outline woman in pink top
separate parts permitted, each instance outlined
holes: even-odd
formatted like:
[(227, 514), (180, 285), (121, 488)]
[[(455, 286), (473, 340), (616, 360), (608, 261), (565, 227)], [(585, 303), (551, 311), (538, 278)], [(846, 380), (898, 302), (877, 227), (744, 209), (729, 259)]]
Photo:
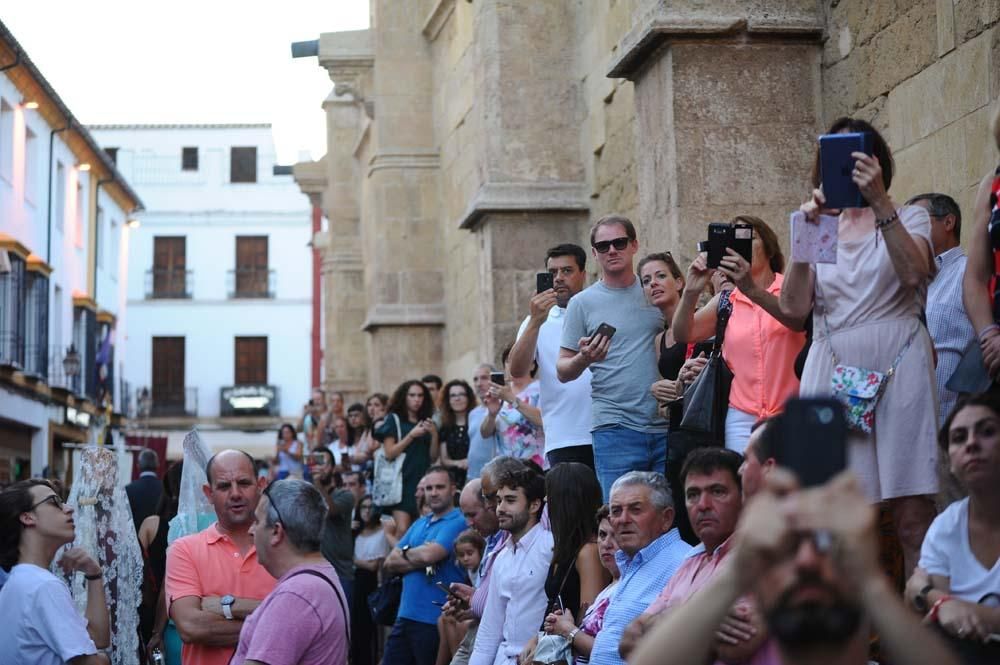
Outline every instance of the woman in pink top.
[[(794, 362), (805, 341), (802, 320), (783, 315), (778, 304), (783, 280), (784, 259), (775, 232), (758, 217), (740, 215), (730, 222), (750, 224), (754, 231), (750, 264), (731, 248), (718, 269), (737, 287), (729, 295), (732, 311), (726, 330), (722, 356), (734, 373), (726, 426), (726, 447), (742, 454), (755, 421), (780, 413), (787, 398), (798, 395), (799, 383), (794, 372)], [(689, 268), (686, 285), (673, 319), (674, 338), (679, 342), (699, 342), (714, 336), (719, 304), (718, 294), (696, 312), (697, 303), (714, 270), (707, 268), (705, 254), (699, 254)]]

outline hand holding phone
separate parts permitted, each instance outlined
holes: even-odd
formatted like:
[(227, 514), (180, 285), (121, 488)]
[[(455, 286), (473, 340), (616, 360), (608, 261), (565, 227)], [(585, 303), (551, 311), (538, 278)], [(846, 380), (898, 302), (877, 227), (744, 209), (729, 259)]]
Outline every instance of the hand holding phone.
[(540, 294), (546, 291), (554, 288), (554, 278), (552, 274), (548, 272), (540, 272), (536, 274), (536, 293)]
[(501, 386), (506, 385), (505, 378), (505, 372), (500, 372), (495, 371), (490, 373), (490, 379), (491, 383)]
[(832, 398), (810, 398), (806, 399), (791, 399), (786, 403), (784, 413), (765, 431), (764, 436), (771, 438), (776, 462), (794, 472), (803, 487), (821, 486), (847, 467), (847, 443), (848, 427), (842, 404)]

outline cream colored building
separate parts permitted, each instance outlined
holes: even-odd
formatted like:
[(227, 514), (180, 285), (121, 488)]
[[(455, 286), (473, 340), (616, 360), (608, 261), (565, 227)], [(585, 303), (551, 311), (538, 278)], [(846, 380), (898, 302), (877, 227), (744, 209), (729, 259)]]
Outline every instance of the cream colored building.
[(883, 132), (894, 150), (898, 169), (892, 192), (898, 201), (930, 189), (952, 194), (969, 213), (976, 183), (998, 163), (987, 131), (991, 105), (1000, 92), (1000, 2), (994, 0), (372, 0), (369, 30), (323, 34), (310, 46), (335, 85), (323, 104), (328, 124), (328, 152), (321, 161), (296, 165), (296, 179), (330, 222), (315, 242), (323, 251), (325, 384), (357, 395), (372, 389), (391, 390), (400, 380), (433, 371), (447, 377), (468, 377), (476, 362), (495, 359), (522, 319), (547, 247), (570, 240), (586, 245), (589, 223), (607, 212), (623, 212), (638, 224), (641, 253), (670, 250), (686, 265), (708, 222), (746, 213), (762, 216), (786, 238), (788, 213), (806, 198), (816, 136), (835, 118), (846, 113), (868, 119)]

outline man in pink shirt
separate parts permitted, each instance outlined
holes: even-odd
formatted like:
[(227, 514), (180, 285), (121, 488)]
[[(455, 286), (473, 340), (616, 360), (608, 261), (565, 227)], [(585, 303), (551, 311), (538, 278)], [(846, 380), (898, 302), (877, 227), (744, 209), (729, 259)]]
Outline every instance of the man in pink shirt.
[(178, 539), (168, 548), (165, 583), (165, 590), (169, 616), (174, 622), (183, 641), (182, 656), (184, 665), (227, 665), (237, 643), (244, 621), (274, 587), (276, 581), (258, 562), (256, 549), (249, 531), (264, 483), (263, 479), (258, 479), (252, 457), (241, 451), (227, 450), (212, 456), (206, 467), (208, 483), (202, 489), (213, 505), (218, 519), (217, 523), (196, 534)]
[[(688, 514), (693, 528), (701, 542), (674, 575), (657, 598), (642, 615), (631, 624), (624, 634), (619, 647), (621, 655), (627, 659), (637, 642), (664, 613), (686, 601), (710, 581), (730, 550), (730, 538), (735, 530), (742, 508), (743, 500), (738, 472), (743, 460), (737, 453), (721, 448), (700, 448), (689, 454), (680, 470)], [(741, 600), (735, 604), (730, 616), (717, 633), (716, 657), (723, 662), (742, 662), (757, 651), (765, 636), (762, 625), (750, 606)]]
[(278, 581), (277, 586), (244, 623), (237, 649), (232, 661), (232, 665), (321, 665), (347, 662), (349, 643), (347, 604), (336, 571), (321, 552), (321, 532), (328, 507), (319, 490), (303, 480), (286, 479), (275, 482), (267, 489), (256, 510), (254, 522), (250, 529), (261, 565)]

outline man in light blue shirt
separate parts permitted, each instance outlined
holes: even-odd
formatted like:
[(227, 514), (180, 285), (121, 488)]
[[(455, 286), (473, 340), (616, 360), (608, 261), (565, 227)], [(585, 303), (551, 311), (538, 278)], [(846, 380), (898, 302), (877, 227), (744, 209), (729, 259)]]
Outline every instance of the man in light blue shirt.
[[(468, 415), (468, 428), (469, 444), (467, 478), (474, 478), (479, 477), (483, 466), (496, 455), (497, 434), (487, 437), (481, 437), (480, 427), (487, 414), (487, 408), (481, 404), (470, 411)], [(490, 385), (490, 374), (493, 370), (491, 365), (483, 363), (476, 368), (473, 378), (473, 388), (481, 401)]]
[(593, 665), (626, 665), (619, 653), (619, 642), (626, 627), (644, 612), (655, 599), (692, 550), (691, 546), (682, 540), (677, 529), (673, 527), (674, 509), (670, 491), (664, 476), (657, 472), (632, 471), (622, 476), (612, 484), (610, 495), (610, 522), (620, 549), (616, 554), (616, 561), (622, 575), (605, 613), (603, 627), (598, 633), (593, 645), (589, 662)]
[(931, 237), (937, 273), (928, 288), (926, 308), (927, 327), (932, 339), (937, 357), (935, 375), (939, 406), (939, 426), (955, 406), (957, 394), (947, 389), (946, 384), (956, 369), (967, 346), (977, 336), (964, 308), (962, 284), (968, 258), (960, 246), (961, 216), (960, 208), (952, 197), (938, 193), (925, 193), (911, 198), (906, 204), (920, 206), (926, 209), (931, 219)]

